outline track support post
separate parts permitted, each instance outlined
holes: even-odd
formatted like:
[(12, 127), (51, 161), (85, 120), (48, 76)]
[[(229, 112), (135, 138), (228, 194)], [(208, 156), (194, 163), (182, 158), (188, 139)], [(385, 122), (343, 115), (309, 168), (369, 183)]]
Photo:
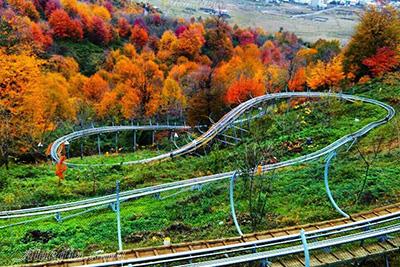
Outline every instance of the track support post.
[(122, 251), (123, 250), (122, 245), (121, 226), (120, 211), (120, 182), (118, 179), (116, 182), (116, 210), (117, 224), (117, 228), (118, 246), (118, 251)]
[(343, 216), (347, 218), (350, 218), (350, 216), (341, 209), (340, 208), (335, 201), (333, 197), (330, 189), (328, 180), (329, 174), (329, 169), (332, 158), (336, 156), (336, 152), (334, 151), (327, 156), (325, 164), (324, 173), (324, 179), (325, 189), (327, 194), (330, 201), (333, 206), (337, 211), (339, 213)]
[(390, 267), (390, 259), (388, 255), (385, 255), (385, 267)]
[(118, 132), (116, 132), (115, 137), (115, 152), (118, 153)]
[(230, 205), (232, 217), (236, 228), (240, 236), (243, 236), (243, 234), (240, 228), (239, 224), (237, 220), (234, 204), (234, 195), (233, 197), (234, 191), (234, 186), (235, 180), (237, 176), (238, 172), (236, 171), (235, 171), (230, 180)]
[(268, 262), (268, 259), (262, 259), (260, 263), (260, 267), (268, 267), (272, 264), (269, 260)]
[(57, 212), (54, 217), (55, 217), (55, 219), (58, 223), (62, 222), (62, 217), (60, 212)]
[(137, 143), (136, 145), (137, 141), (137, 132), (138, 131), (134, 130), (133, 135), (133, 151), (136, 151)]
[(97, 142), (98, 154), (101, 155), (101, 146), (100, 135), (97, 135)]
[(306, 235), (304, 229), (301, 229), (300, 234), (303, 245), (304, 251), (305, 263), (305, 267), (310, 267), (310, 256), (309, 252), (308, 245), (306, 238)]

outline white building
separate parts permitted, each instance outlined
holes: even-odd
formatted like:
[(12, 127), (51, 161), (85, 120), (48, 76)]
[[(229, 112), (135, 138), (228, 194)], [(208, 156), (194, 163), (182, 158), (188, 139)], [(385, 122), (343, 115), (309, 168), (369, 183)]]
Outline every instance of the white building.
[(320, 9), (328, 7), (327, 6), (327, 0), (311, 0), (311, 1), (310, 5), (314, 8), (320, 8)]
[(301, 4), (310, 5), (312, 0), (294, 0), (295, 3)]

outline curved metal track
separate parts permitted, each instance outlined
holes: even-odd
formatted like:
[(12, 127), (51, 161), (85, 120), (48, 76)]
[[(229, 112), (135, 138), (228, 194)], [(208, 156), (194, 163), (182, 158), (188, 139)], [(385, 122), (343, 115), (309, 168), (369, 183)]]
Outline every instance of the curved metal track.
[[(150, 247), (128, 250), (122, 252), (71, 259), (67, 259), (51, 262), (26, 265), (31, 267), (36, 266), (76, 266), (80, 265), (103, 266), (135, 266), (176, 266), (191, 261), (197, 261), (188, 266), (199, 264), (203, 266), (221, 266), (267, 258), (276, 264), (271, 266), (289, 267), (304, 266), (298, 261), (272, 260), (277, 257), (304, 251), (299, 247), (300, 237), (299, 232), (304, 229), (314, 260), (317, 255), (323, 259), (335, 258), (332, 262), (322, 260), (324, 264), (359, 258), (358, 252), (342, 257), (337, 257), (338, 254), (332, 255), (330, 251), (319, 252), (316, 256), (314, 250), (377, 237), (381, 239), (380, 244), (386, 242), (382, 238), (389, 233), (395, 233), (400, 231), (400, 203), (378, 208), (368, 212), (352, 214), (350, 218), (344, 218), (303, 225), (282, 228), (244, 235), (240, 237), (235, 237), (213, 240), (198, 241), (167, 246)], [(381, 254), (395, 249), (400, 250), (400, 238), (387, 237), (387, 245), (377, 245), (380, 249)], [(373, 255), (377, 251), (361, 245), (360, 250), (364, 250), (368, 256)], [(209, 260), (210, 258), (219, 260)]]
[[(133, 131), (137, 130), (142, 131), (151, 131), (174, 130), (189, 130), (192, 128), (189, 126), (163, 125), (133, 125), (131, 126), (110, 126), (94, 128), (90, 128), (83, 130), (77, 131), (59, 138), (53, 143), (51, 148), (50, 155), (54, 161), (59, 162), (60, 160), (59, 154), (58, 152), (62, 144), (81, 138), (93, 135), (108, 133), (124, 131)], [(78, 164), (66, 162), (66, 165), (73, 167), (95, 166), (99, 166), (110, 165), (108, 166), (116, 165), (120, 165), (122, 163), (110, 164)], [(126, 162), (122, 164), (127, 165), (141, 162), (135, 161), (133, 162)]]
[[(290, 93), (283, 93), (269, 94), (254, 98), (239, 105), (224, 116), (216, 123), (211, 126), (209, 130), (193, 141), (169, 153), (162, 154), (152, 158), (122, 163), (125, 165), (155, 162), (165, 160), (192, 152), (198, 148), (205, 145), (213, 139), (214, 137), (228, 128), (244, 113), (248, 110), (264, 102), (276, 99), (282, 99), (295, 97), (316, 98), (321, 98), (330, 97), (353, 102), (358, 101), (379, 106), (387, 111), (386, 116), (379, 120), (372, 122), (353, 133), (344, 136), (327, 146), (315, 152), (289, 160), (272, 164), (267, 164), (262, 166), (262, 172), (289, 166), (319, 158), (360, 137), (366, 134), (373, 129), (388, 122), (395, 115), (395, 110), (391, 106), (379, 101), (363, 97), (351, 95), (330, 93), (314, 92), (294, 92)], [(115, 202), (116, 194), (111, 194), (104, 196), (78, 201), (48, 206), (0, 212), (0, 219), (34, 216), (87, 208), (97, 206), (107, 205)], [(234, 172), (232, 171), (180, 181), (153, 186), (145, 188), (126, 191), (120, 193), (120, 200), (123, 201), (162, 192), (221, 180), (230, 178)], [(116, 127), (108, 127), (88, 129), (77, 133), (89, 135), (126, 129), (139, 129), (138, 126), (120, 126)], [(66, 141), (78, 138), (80, 137), (75, 133), (60, 138), (54, 142), (51, 150), (51, 154), (54, 160), (59, 161), (57, 151), (60, 145)], [(156, 129), (164, 126), (150, 126), (154, 128), (148, 128), (148, 126), (140, 126), (149, 129)]]

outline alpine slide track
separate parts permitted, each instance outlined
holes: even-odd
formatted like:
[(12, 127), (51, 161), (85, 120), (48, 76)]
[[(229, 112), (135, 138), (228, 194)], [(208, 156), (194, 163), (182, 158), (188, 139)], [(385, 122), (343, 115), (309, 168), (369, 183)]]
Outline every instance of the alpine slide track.
[[(324, 181), (329, 200), (333, 206), (343, 217), (339, 219), (248, 234), (243, 234), (237, 221), (233, 203), (233, 190), (235, 177), (241, 173), (234, 171), (205, 176), (143, 188), (120, 192), (117, 181), (117, 193), (74, 202), (16, 210), (0, 211), (0, 220), (28, 217), (34, 217), (24, 221), (0, 227), (5, 228), (55, 217), (59, 221), (68, 218), (61, 215), (66, 212), (76, 211), (77, 216), (93, 210), (112, 206), (117, 215), (119, 251), (115, 253), (41, 263), (33, 263), (26, 266), (77, 266), (82, 265), (103, 266), (242, 266), (248, 262), (263, 266), (328, 266), (354, 262), (359, 263), (371, 256), (383, 255), (386, 267), (390, 265), (389, 257), (400, 250), (400, 203), (383, 207), (367, 212), (349, 215), (342, 211), (335, 201), (330, 191), (328, 182), (330, 162), (340, 147), (350, 148), (357, 140), (373, 129), (388, 122), (395, 114), (395, 110), (389, 105), (379, 101), (359, 96), (342, 94), (315, 92), (290, 92), (284, 93), (269, 94), (253, 98), (239, 105), (226, 114), (216, 123), (200, 136), (187, 144), (172, 151), (150, 158), (114, 164), (117, 165), (145, 164), (163, 161), (194, 152), (230, 128), (237, 127), (240, 117), (253, 108), (275, 100), (297, 98), (334, 98), (352, 102), (363, 102), (378, 106), (387, 111), (386, 116), (363, 127), (355, 132), (344, 136), (318, 151), (290, 160), (260, 166), (256, 170), (261, 173), (318, 159), (325, 157)], [(131, 200), (150, 195), (155, 195), (168, 191), (193, 187), (223, 180), (230, 180), (230, 196), (232, 216), (238, 233), (238, 237), (201, 241), (138, 249), (122, 250), (119, 210), (120, 202)], [(93, 128), (75, 132), (57, 139), (52, 145), (51, 154), (54, 161), (58, 162), (60, 148), (65, 142), (88, 136), (120, 131), (163, 130), (188, 130), (189, 126), (154, 125), (140, 126), (133, 125)], [(70, 167), (81, 167), (86, 164), (74, 164), (67, 162)]]

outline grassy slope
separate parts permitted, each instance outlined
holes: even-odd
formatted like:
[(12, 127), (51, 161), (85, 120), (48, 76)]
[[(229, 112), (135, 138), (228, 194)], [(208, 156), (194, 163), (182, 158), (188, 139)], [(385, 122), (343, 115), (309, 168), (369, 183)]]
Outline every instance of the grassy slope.
[[(48, 204), (112, 193), (116, 179), (121, 179), (123, 190), (235, 169), (236, 161), (244, 149), (243, 145), (213, 151), (206, 156), (200, 158), (192, 156), (154, 165), (106, 168), (70, 169), (66, 179), (60, 187), (55, 177), (53, 167), (45, 164), (32, 166), (15, 166), (8, 172), (0, 169), (0, 204), (5, 209)], [(205, 185), (201, 191), (184, 192), (161, 201), (150, 197), (122, 204), (122, 225), (125, 248), (161, 244), (164, 236), (170, 236), (174, 242), (223, 237), (236, 235), (229, 214), (227, 181), (212, 185)], [(382, 116), (382, 110), (357, 103), (344, 105), (332, 100), (329, 109), (317, 103), (262, 119), (253, 125), (256, 130), (243, 141), (250, 144), (259, 139), (262, 147), (270, 147), (279, 160), (291, 158), (314, 151), (369, 122)], [(116, 250), (115, 215), (110, 209), (105, 209), (57, 223), (50, 219), (18, 227), (2, 229), (0, 233), (0, 264), (22, 263), (26, 250), (33, 249), (64, 251), (74, 249), (85, 255), (97, 250), (112, 251)], [(368, 209), (397, 201), (400, 185), (395, 177), (399, 176), (398, 158), (400, 151), (397, 140), (397, 127), (398, 115), (393, 122), (374, 131), (356, 145), (361, 151), (371, 152), (379, 137), (383, 136), (382, 151), (372, 165), (366, 188), (359, 203), (352, 204), (361, 185), (365, 168), (355, 146), (348, 152), (341, 150), (332, 168), (332, 189), (339, 203), (349, 213)], [(339, 217), (330, 206), (325, 194), (322, 180), (323, 162), (317, 161), (278, 171), (265, 177), (272, 181), (267, 203), (267, 216), (258, 230)], [(400, 88), (393, 85), (380, 92), (380, 84), (354, 88), (355, 93), (373, 97), (394, 104), (398, 108)], [(244, 232), (251, 232), (247, 219), (247, 203), (242, 194), (237, 194), (237, 207), (241, 224)], [(300, 153), (289, 153), (282, 142), (289, 141), (303, 141), (312, 136), (314, 143), (308, 146), (303, 145)], [(43, 232), (38, 236), (49, 240), (42, 241), (33, 234), (35, 229)], [(242, 191), (243, 183), (240, 179), (236, 188), (237, 192)], [(138, 157), (150, 155), (154, 151), (143, 151)], [(99, 181), (93, 192), (93, 178)], [(366, 160), (372, 161), (373, 155), (369, 153)], [(121, 160), (110, 156), (106, 161)], [(92, 161), (98, 161), (99, 157), (92, 157)]]

